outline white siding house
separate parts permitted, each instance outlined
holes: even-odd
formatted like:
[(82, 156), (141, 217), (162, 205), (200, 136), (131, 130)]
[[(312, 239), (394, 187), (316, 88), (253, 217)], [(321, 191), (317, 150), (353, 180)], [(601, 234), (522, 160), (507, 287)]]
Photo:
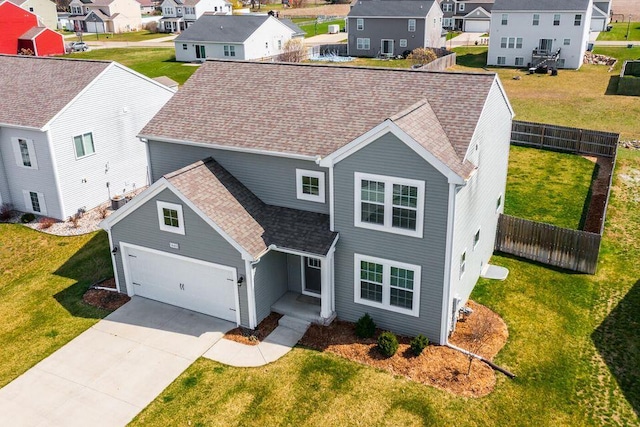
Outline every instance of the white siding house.
[(581, 67), (588, 42), (593, 6), (592, 0), (567, 0), (563, 2), (548, 0), (496, 0), (492, 12), (490, 38), (487, 64), (494, 66), (534, 66), (544, 63), (553, 68), (577, 69)]
[[(115, 62), (0, 56), (0, 93), (9, 108), (0, 111), (0, 180), (4, 182), (0, 187), (0, 204), (10, 204), (17, 210), (64, 220), (81, 209), (90, 209), (118, 195), (148, 185), (146, 147), (135, 137), (149, 119), (170, 99), (174, 91)], [(9, 90), (16, 86), (30, 87), (30, 91), (18, 92)]]
[(191, 25), (206, 12), (224, 15), (231, 15), (232, 11), (232, 4), (225, 0), (164, 0), (161, 5), (161, 8), (163, 16), (160, 21), (160, 31), (169, 32), (176, 32), (183, 31)]

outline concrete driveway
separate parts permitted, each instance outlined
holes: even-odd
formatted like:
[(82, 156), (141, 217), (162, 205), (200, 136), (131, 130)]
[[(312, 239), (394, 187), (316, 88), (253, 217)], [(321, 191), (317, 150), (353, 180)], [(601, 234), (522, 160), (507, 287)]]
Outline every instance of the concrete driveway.
[(0, 426), (124, 426), (164, 390), (170, 383), (236, 324), (139, 297), (134, 297), (131, 301), (83, 333), (0, 390)]

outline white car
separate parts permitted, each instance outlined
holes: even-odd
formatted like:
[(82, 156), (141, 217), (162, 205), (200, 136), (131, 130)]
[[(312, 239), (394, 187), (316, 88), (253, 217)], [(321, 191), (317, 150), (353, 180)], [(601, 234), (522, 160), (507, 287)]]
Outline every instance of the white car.
[(89, 47), (86, 43), (82, 42), (71, 42), (67, 47), (67, 52), (75, 52), (88, 51)]

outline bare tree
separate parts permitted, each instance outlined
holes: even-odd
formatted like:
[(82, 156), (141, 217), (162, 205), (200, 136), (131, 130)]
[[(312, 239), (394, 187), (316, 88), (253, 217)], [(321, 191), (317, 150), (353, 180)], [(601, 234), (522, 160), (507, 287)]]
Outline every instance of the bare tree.
[[(479, 318), (474, 321), (470, 322), (470, 327), (467, 339), (468, 339), (467, 349), (469, 352), (477, 355), (488, 343), (492, 337), (494, 329), (494, 324), (495, 320), (491, 317), (485, 317)], [(469, 364), (468, 367), (467, 376), (470, 374), (473, 361), (476, 357), (468, 353)]]
[(302, 39), (290, 39), (284, 44), (283, 51), (278, 57), (278, 60), (282, 62), (300, 62), (305, 59), (305, 54), (304, 45)]

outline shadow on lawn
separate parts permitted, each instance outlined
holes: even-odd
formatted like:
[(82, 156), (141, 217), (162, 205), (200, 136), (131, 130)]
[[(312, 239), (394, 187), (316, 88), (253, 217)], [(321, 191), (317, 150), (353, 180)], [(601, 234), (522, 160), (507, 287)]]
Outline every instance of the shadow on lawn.
[(486, 67), (487, 63), (487, 52), (485, 51), (480, 53), (466, 53), (461, 55), (457, 54), (456, 57), (456, 65), (474, 68), (481, 68)]
[(106, 312), (99, 310), (84, 303), (82, 298), (89, 286), (106, 278), (113, 277), (113, 272), (111, 263), (108, 240), (106, 232), (101, 231), (92, 238), (60, 267), (53, 274), (72, 279), (76, 282), (53, 296), (71, 315), (76, 317), (103, 318)]
[(618, 95), (618, 86), (620, 78), (619, 76), (611, 76), (605, 92), (605, 95)]
[(640, 362), (640, 279), (635, 284), (625, 296), (594, 331), (591, 335), (592, 340), (606, 363), (610, 371), (614, 376), (626, 399), (632, 407), (636, 414), (640, 416)]

